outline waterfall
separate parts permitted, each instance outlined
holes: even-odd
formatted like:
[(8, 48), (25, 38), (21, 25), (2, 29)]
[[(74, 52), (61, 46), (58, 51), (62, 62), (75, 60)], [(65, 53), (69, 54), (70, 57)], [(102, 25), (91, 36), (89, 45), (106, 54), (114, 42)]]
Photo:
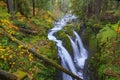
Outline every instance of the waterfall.
[[(61, 61), (61, 65), (68, 70), (69, 70), (80, 77), (81, 78), (83, 79), (83, 70), (85, 62), (85, 61), (87, 58), (87, 50), (85, 49), (81, 39), (77, 33), (78, 32), (73, 31), (73, 33), (75, 37), (74, 41), (68, 34), (68, 37), (70, 40), (73, 51), (73, 55), (72, 57), (63, 45), (62, 46), (62, 42), (61, 40), (57, 40), (55, 36), (54, 37), (54, 33), (55, 33), (62, 29), (66, 24), (74, 19), (76, 19), (78, 18), (71, 14), (66, 14), (66, 15), (62, 17), (62, 18), (57, 21), (59, 22), (54, 22), (54, 27), (51, 29), (50, 30), (48, 34), (48, 39), (54, 41), (56, 44), (58, 48), (58, 55)], [(62, 80), (76, 80), (74, 79), (70, 76), (65, 73), (62, 73)]]

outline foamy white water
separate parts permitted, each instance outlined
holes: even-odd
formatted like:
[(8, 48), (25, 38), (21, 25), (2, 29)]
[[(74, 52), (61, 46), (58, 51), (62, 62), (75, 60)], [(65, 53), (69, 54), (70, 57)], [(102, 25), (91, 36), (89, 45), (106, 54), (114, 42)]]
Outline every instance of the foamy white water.
[[(69, 70), (80, 77), (81, 78), (83, 79), (83, 70), (85, 62), (85, 61), (87, 58), (87, 50), (85, 49), (81, 39), (77, 33), (78, 32), (73, 31), (73, 33), (75, 36), (75, 41), (70, 38), (70, 36), (68, 36), (70, 40), (73, 51), (73, 60), (72, 58), (68, 51), (66, 49), (62, 44), (62, 41), (61, 40), (57, 40), (55, 36), (54, 37), (54, 33), (58, 32), (59, 30), (63, 29), (63, 28), (66, 24), (74, 19), (76, 19), (78, 18), (71, 14), (67, 14), (61, 18), (58, 22), (54, 22), (54, 27), (51, 29), (50, 30), (48, 34), (48, 39), (53, 41), (57, 43), (56, 44), (58, 48), (58, 55), (61, 60), (61, 65), (68, 70)], [(62, 73), (62, 80), (74, 80), (73, 78), (65, 73)]]

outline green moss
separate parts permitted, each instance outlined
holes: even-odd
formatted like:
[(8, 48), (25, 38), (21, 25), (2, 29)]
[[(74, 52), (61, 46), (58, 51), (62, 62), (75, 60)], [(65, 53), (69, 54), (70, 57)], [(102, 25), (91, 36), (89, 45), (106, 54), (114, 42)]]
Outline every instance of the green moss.
[(97, 39), (96, 39), (94, 34), (91, 34), (91, 37), (89, 39), (89, 48), (93, 54), (94, 53), (97, 52), (98, 48)]
[(100, 45), (101, 45), (111, 39), (116, 37), (116, 32), (112, 29), (110, 27), (109, 28), (107, 24), (105, 28), (104, 26), (103, 30), (102, 28), (99, 33), (98, 33), (96, 38), (98, 39)]
[[(119, 44), (119, 40), (120, 38), (118, 37), (116, 36), (118, 36), (117, 33), (114, 28), (116, 28), (117, 25), (118, 27), (118, 23), (114, 24), (106, 24), (105, 27), (102, 28), (96, 36), (94, 35), (93, 35), (89, 38), (90, 46), (91, 46), (90, 50), (94, 49), (92, 48), (95, 48), (90, 45), (96, 45), (98, 46), (97, 49), (98, 47), (97, 51), (98, 49), (97, 53), (96, 53), (91, 57), (90, 61), (92, 66), (96, 68), (97, 68), (97, 70), (96, 75), (98, 72), (98, 79), (101, 80), (118, 80), (120, 76), (119, 73), (120, 75), (120, 70), (118, 61), (120, 60), (119, 57), (120, 55), (118, 54), (120, 49)], [(98, 43), (99, 44), (94, 44), (96, 43), (96, 38)]]

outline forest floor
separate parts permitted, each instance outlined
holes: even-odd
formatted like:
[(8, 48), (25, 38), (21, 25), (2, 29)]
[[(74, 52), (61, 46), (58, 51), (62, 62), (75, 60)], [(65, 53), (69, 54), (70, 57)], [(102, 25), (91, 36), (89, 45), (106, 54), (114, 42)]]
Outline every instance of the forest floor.
[[(34, 48), (36, 52), (37, 52), (44, 55), (45, 56), (52, 59), (57, 62), (56, 60), (57, 56), (55, 46), (54, 48), (54, 43), (48, 40), (47, 37), (47, 33), (50, 28), (54, 26), (53, 25), (52, 13), (48, 11), (41, 10), (39, 15), (29, 18), (29, 19), (19, 13), (19, 11), (15, 16), (14, 14), (14, 18), (11, 18), (11, 15), (7, 13), (7, 9), (1, 6), (0, 9), (0, 69), (16, 74), (16, 75), (22, 71), (24, 73), (25, 73), (24, 75), (21, 73), (19, 77), (27, 75), (27, 79), (26, 77), (25, 80), (47, 80), (49, 77), (49, 80), (53, 80), (53, 79), (55, 75), (55, 68), (52, 67), (43, 61), (41, 60), (39, 60), (33, 57), (31, 53), (27, 50), (22, 48), (22, 46), (17, 44), (11, 40), (6, 36), (5, 31), (6, 31), (13, 36), (19, 40), (23, 42), (28, 45), (28, 47)], [(2, 26), (6, 27), (6, 30), (3, 30)]]

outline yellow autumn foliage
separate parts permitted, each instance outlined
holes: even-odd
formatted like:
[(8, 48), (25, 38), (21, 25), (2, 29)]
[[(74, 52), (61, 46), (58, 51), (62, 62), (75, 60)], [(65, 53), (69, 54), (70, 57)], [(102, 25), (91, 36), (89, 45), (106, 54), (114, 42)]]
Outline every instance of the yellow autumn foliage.
[(0, 46), (0, 52), (4, 52), (5, 51), (4, 47)]
[(120, 26), (114, 30), (117, 31), (115, 32), (120, 33)]
[(19, 45), (18, 47), (20, 50), (23, 46), (24, 45)]
[(6, 7), (7, 6), (5, 2), (4, 1), (0, 1), (0, 7)]
[(53, 23), (53, 20), (52, 19), (48, 19), (47, 22), (52, 23)]
[(0, 25), (3, 26), (9, 25), (10, 21), (6, 19), (1, 19), (0, 21)]

